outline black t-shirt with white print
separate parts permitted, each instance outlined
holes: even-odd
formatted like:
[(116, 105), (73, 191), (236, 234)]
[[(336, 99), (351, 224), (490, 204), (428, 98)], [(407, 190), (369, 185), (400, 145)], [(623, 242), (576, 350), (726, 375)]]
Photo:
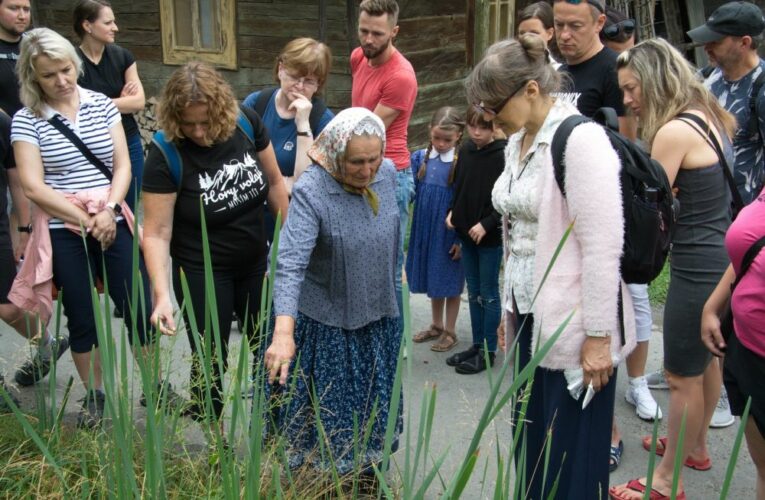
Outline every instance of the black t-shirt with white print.
[(619, 87), (616, 66), (618, 54), (606, 46), (601, 51), (588, 60), (576, 65), (561, 64), (559, 71), (569, 73), (574, 87), (557, 95), (575, 104), (582, 115), (592, 117), (599, 108), (606, 107), (614, 108), (620, 117), (625, 115), (622, 93)]
[(255, 144), (253, 145), (241, 130), (237, 129), (231, 138), (224, 142), (202, 147), (187, 139), (182, 139), (177, 145), (182, 159), (183, 169), (180, 191), (173, 181), (163, 155), (155, 144), (150, 147), (144, 169), (143, 190), (148, 193), (178, 193), (175, 205), (170, 253), (173, 259), (182, 266), (198, 270), (203, 270), (202, 238), (200, 205), (204, 211), (213, 268), (217, 270), (265, 269), (267, 249), (263, 218), (263, 212), (269, 185), (256, 153), (268, 148), (270, 140), (259, 116), (253, 110), (243, 109), (244, 113), (253, 125)]

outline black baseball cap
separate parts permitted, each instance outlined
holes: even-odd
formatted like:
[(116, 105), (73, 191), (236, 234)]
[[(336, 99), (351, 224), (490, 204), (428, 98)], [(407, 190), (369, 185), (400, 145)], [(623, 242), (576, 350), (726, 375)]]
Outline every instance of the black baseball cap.
[(695, 44), (704, 44), (717, 41), (727, 36), (756, 36), (761, 34), (765, 28), (765, 21), (762, 10), (753, 3), (742, 1), (735, 1), (724, 4), (714, 11), (704, 24), (686, 33)]

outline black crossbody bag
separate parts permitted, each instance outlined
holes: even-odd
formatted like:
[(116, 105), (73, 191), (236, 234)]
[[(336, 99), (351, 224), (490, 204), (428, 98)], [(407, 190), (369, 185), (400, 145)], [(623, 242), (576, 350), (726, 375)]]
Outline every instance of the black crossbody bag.
[(70, 141), (93, 166), (94, 166), (111, 182), (113, 178), (113, 174), (103, 162), (95, 156), (89, 148), (84, 143), (63, 121), (60, 115), (58, 114), (48, 120), (48, 122)]

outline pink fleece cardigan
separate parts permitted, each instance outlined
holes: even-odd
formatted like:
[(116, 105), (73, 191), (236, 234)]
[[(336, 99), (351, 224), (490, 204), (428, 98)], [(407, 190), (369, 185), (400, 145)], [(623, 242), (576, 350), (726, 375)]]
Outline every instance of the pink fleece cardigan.
[[(604, 131), (594, 123), (577, 126), (570, 137), (565, 151), (566, 173), (565, 177), (566, 199), (556, 184), (550, 148), (545, 148), (542, 155), (541, 186), (542, 192), (535, 249), (533, 280), (537, 290), (567, 227), (573, 222), (573, 229), (556, 260), (533, 306), (534, 323), (533, 352), (546, 343), (573, 310), (574, 316), (540, 365), (545, 368), (556, 370), (580, 368), (580, 353), (587, 331), (610, 331), (612, 353), (623, 359), (636, 345), (634, 313), (630, 294), (620, 277), (619, 269), (623, 240), (623, 215), (619, 177), (620, 163)], [(617, 302), (619, 285), (622, 289), (626, 343), (622, 347), (619, 331)]]
[[(32, 232), (25, 250), (23, 263), (14, 281), (7, 299), (21, 309), (36, 314), (44, 325), (48, 323), (52, 313), (52, 257), (52, 247), (48, 222), (51, 216), (36, 205), (32, 205)], [(111, 188), (104, 187), (72, 193), (61, 192), (68, 201), (92, 215), (102, 211), (107, 203)], [(130, 230), (134, 233), (134, 216), (127, 204), (122, 202), (122, 214)], [(81, 228), (67, 222), (65, 227), (79, 235)], [(88, 279), (86, 275), (81, 279)]]

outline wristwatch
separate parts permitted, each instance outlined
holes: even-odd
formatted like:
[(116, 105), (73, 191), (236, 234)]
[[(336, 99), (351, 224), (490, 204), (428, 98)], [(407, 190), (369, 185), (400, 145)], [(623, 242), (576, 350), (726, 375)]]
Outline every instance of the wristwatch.
[(17, 231), (21, 233), (32, 233), (32, 225), (31, 223), (25, 226), (17, 226)]
[(297, 136), (300, 136), (312, 138), (312, 132), (310, 131), (297, 131)]
[(113, 212), (115, 216), (119, 216), (122, 215), (122, 208), (121, 204), (118, 204), (114, 202), (108, 202), (106, 206)]
[(589, 337), (598, 338), (606, 338), (611, 336), (611, 332), (606, 330), (587, 330), (585, 334)]

